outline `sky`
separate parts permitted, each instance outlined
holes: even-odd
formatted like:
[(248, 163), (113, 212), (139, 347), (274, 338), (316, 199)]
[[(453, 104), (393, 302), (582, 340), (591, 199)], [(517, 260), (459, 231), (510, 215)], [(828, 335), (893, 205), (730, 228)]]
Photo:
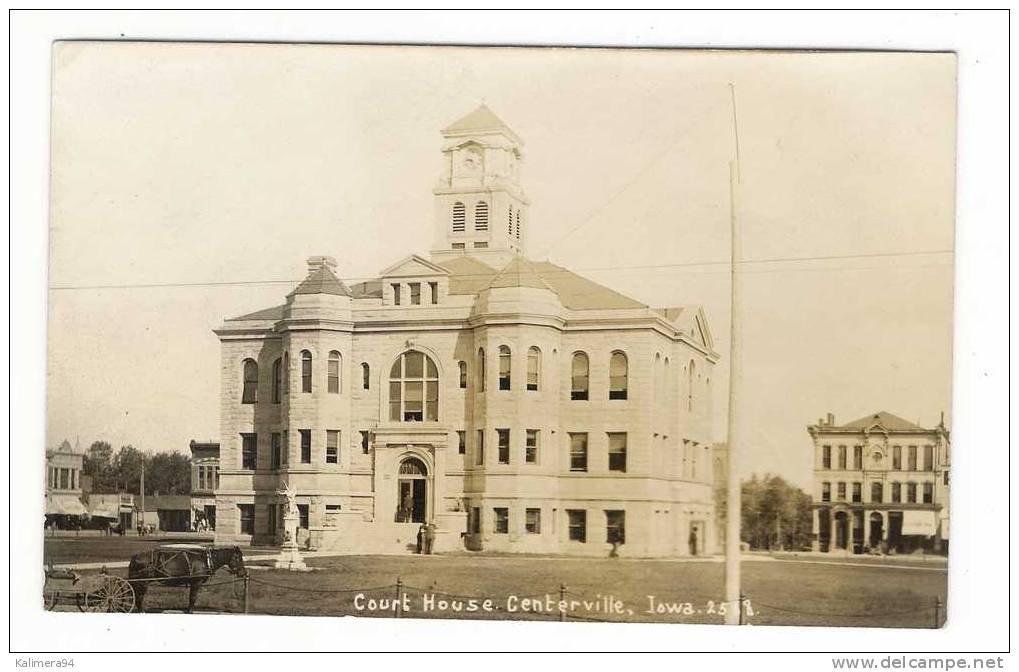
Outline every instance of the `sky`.
[[(218, 437), (219, 343), (212, 331), (223, 319), (277, 304), (304, 275), (308, 255), (333, 255), (345, 280), (365, 279), (410, 253), (427, 253), (433, 242), (432, 189), (440, 173), (440, 129), (484, 102), (526, 142), (521, 180), (530, 199), (528, 257), (559, 263), (652, 306), (703, 305), (721, 358), (713, 379), (727, 379), (729, 339), (730, 163), (739, 158), (733, 202), (742, 240), (740, 425), (745, 473), (778, 473), (804, 487), (810, 484), (812, 457), (806, 426), (831, 411), (840, 423), (883, 410), (931, 427), (944, 411), (950, 424), (956, 85), (954, 56), (942, 54), (548, 49), (100, 43), (61, 43), (54, 48), (46, 445), (102, 440), (152, 451), (188, 449), (189, 440)], [(726, 385), (715, 385), (714, 434), (726, 440)]]

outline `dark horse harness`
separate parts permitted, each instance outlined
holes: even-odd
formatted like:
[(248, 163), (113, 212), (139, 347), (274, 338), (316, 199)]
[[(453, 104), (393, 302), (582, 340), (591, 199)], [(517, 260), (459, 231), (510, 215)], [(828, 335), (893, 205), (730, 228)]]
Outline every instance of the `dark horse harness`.
[[(210, 576), (213, 566), (212, 549), (173, 549), (157, 548), (151, 550), (148, 566), (153, 578), (180, 579), (185, 579)], [(186, 574), (174, 572), (173, 563), (182, 557), (187, 570)], [(203, 572), (199, 566), (199, 572), (195, 571), (198, 558), (205, 558), (205, 568)]]

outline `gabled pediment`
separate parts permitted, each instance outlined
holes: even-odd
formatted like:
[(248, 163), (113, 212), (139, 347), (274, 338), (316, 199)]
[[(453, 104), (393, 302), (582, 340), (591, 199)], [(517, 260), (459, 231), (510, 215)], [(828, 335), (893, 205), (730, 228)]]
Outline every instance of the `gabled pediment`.
[(417, 255), (412, 255), (383, 270), (380, 275), (384, 278), (402, 277), (441, 276), (446, 276), (450, 273), (445, 269)]
[(701, 306), (689, 306), (682, 308), (671, 308), (659, 309), (659, 313), (675, 324), (682, 335), (707, 350), (713, 351), (714, 343), (705, 313)]

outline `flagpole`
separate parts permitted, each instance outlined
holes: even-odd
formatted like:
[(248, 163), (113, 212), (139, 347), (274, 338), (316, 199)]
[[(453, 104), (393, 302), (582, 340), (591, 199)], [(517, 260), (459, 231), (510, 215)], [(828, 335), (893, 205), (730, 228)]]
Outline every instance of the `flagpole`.
[[(728, 464), (727, 475), (725, 558), (725, 600), (726, 604), (725, 625), (741, 625), (741, 567), (740, 563), (741, 541), (740, 537), (741, 525), (740, 440), (738, 430), (737, 415), (741, 377), (739, 288), (740, 281), (738, 268), (741, 256), (740, 234), (736, 215), (735, 184), (739, 174), (739, 167), (730, 161), (729, 166), (730, 231), (731, 239), (730, 284), (729, 387), (727, 421)], [(734, 86), (730, 83), (737, 162), (739, 157)]]

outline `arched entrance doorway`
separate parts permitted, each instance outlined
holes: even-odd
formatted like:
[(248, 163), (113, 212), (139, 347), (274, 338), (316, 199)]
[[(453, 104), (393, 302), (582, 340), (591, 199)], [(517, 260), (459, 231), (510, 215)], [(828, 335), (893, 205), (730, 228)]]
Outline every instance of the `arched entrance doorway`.
[(836, 549), (844, 550), (848, 550), (849, 534), (849, 520), (846, 511), (839, 511), (834, 514), (834, 544)]
[(869, 533), (869, 543), (872, 548), (877, 548), (882, 544), (883, 536), (883, 516), (878, 512), (871, 512), (869, 519), (870, 528)]
[(427, 518), (427, 469), (424, 463), (417, 457), (407, 457), (400, 462), (398, 473), (397, 501), (395, 521), (399, 523), (424, 523)]

